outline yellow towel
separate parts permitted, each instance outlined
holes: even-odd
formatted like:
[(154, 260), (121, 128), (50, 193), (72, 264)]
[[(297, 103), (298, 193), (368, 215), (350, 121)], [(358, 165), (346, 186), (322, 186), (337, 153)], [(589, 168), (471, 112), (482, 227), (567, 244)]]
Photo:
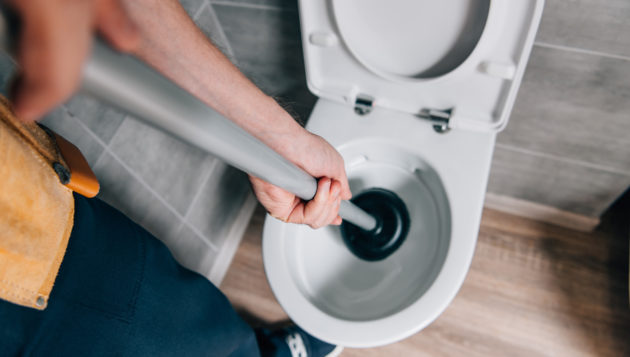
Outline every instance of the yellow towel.
[(60, 175), (53, 169), (53, 165), (60, 171), (71, 172), (59, 151), (55, 140), (36, 124), (23, 124), (13, 116), (8, 101), (0, 95), (0, 298), (22, 305), (39, 309), (45, 309), (56, 276), (67, 246), (68, 239), (73, 225), (74, 209), (74, 202), (71, 189), (60, 182)]

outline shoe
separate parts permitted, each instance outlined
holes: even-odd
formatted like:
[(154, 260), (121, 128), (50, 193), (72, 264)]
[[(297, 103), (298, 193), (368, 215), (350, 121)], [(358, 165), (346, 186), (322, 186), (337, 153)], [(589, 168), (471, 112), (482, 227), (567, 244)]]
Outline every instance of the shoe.
[(262, 357), (337, 357), (342, 352), (343, 347), (330, 344), (320, 340), (309, 334), (296, 325), (295, 325), (273, 332), (266, 330), (257, 330), (256, 333)]

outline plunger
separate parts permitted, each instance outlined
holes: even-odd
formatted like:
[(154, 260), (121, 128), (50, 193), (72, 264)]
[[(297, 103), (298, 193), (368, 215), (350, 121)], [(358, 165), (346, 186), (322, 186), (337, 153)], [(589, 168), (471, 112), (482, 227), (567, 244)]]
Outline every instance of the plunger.
[[(219, 115), (204, 103), (146, 65), (129, 56), (118, 53), (96, 40), (91, 55), (84, 68), (82, 90), (99, 99), (123, 110), (151, 125), (173, 135), (218, 157), (234, 167), (282, 188), (305, 200), (314, 198), (317, 188), (317, 181), (302, 169), (293, 164), (231, 121)], [(343, 201), (338, 214), (343, 218), (342, 235), (350, 250), (360, 258), (371, 261), (384, 259), (398, 248), (405, 238), (409, 229), (409, 217), (405, 205), (395, 193), (381, 189), (374, 189), (357, 195), (351, 202)]]

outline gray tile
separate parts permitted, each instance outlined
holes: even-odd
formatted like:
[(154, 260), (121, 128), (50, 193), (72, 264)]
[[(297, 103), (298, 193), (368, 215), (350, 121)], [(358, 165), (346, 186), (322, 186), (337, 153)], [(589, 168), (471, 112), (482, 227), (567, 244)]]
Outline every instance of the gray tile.
[(210, 0), (210, 2), (225, 4), (232, 4), (240, 6), (252, 6), (265, 7), (276, 8), (297, 9), (298, 4), (298, 0)]
[(45, 125), (78, 147), (92, 168), (94, 166), (104, 150), (104, 147), (78, 123), (77, 119), (72, 117), (64, 107), (58, 107), (44, 117), (40, 122)]
[(154, 190), (182, 215), (184, 215), (204, 180), (215, 159), (214, 157), (196, 148), (182, 142), (158, 130), (148, 126), (128, 116), (122, 124), (110, 144), (111, 150), (129, 167), (135, 172)]
[(278, 98), (304, 119), (309, 115), (316, 98), (307, 90), (301, 42), (298, 12), (294, 10), (238, 7), (214, 4), (214, 8), (241, 70), (257, 85), (268, 94)]
[(239, 63), (247, 64), (246, 69), (258, 69), (260, 74), (264, 74), (269, 77), (274, 73), (280, 75), (288, 73), (292, 74), (297, 70), (303, 73), (303, 66), (298, 13), (294, 11), (259, 9), (217, 5), (213, 5), (224, 31)]
[(622, 60), (545, 48), (535, 47), (533, 52), (507, 129), (498, 136), (499, 143), (612, 168), (630, 172), (630, 63)]
[(168, 208), (113, 157), (113, 156), (106, 152), (96, 165), (95, 170), (101, 184), (101, 191), (98, 197), (121, 211), (134, 221), (142, 226), (166, 245), (179, 263), (188, 268), (203, 274), (207, 274), (215, 260), (217, 253), (188, 227), (184, 225), (178, 216)]
[(108, 143), (111, 139), (122, 122), (125, 116), (122, 112), (110, 106), (88, 96), (79, 94), (72, 97), (66, 104), (70, 113), (88, 126), (92, 132), (96, 134), (103, 142)]
[(4, 51), (0, 51), (0, 93), (5, 96), (8, 96), (8, 87), (16, 69), (16, 65), (11, 59)]
[(190, 17), (193, 17), (195, 14), (203, 4), (205, 0), (179, 0), (179, 1), (182, 6), (186, 11)]
[(507, 149), (502, 147), (497, 147), (493, 160), (489, 183), (488, 191), (494, 193), (518, 198), (559, 208), (563, 210), (594, 217), (600, 216), (609, 205), (630, 186), (630, 176), (595, 169), (570, 162), (532, 155)]
[(178, 262), (185, 267), (201, 274), (207, 276), (215, 261), (218, 253), (209, 245), (200, 238), (187, 226), (183, 226), (176, 235), (178, 239), (172, 243), (167, 244), (173, 255)]
[(557, 45), (561, 45), (626, 56), (630, 56), (630, 20), (630, 2), (626, 0), (609, 0), (605, 1), (599, 0), (547, 0), (543, 14), (537, 40)]
[(134, 221), (142, 226), (159, 239), (168, 242), (173, 240), (173, 236), (181, 226), (181, 220), (174, 212), (170, 210), (140, 182), (118, 161), (110, 153), (105, 153), (93, 168), (101, 185), (101, 190), (98, 197), (124, 213)]
[(230, 52), (229, 47), (224, 36), (222, 34), (221, 28), (216, 16), (215, 16), (213, 8), (210, 6), (206, 6), (201, 12), (195, 21), (197, 25), (200, 29), (212, 42), (218, 48), (228, 57), (232, 57), (232, 53)]
[(208, 182), (202, 189), (198, 200), (189, 213), (187, 220), (205, 236), (209, 238), (219, 250), (233, 224), (238, 224), (235, 220), (250, 192), (249, 182), (246, 175), (240, 171), (229, 166), (222, 166), (214, 172), (211, 178)]

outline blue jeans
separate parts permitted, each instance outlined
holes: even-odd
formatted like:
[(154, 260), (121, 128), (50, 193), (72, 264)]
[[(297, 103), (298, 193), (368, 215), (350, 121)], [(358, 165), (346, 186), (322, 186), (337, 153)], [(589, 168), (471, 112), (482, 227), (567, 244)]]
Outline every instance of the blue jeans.
[(0, 355), (91, 356), (260, 356), (254, 331), (238, 316), (225, 296), (205, 278), (178, 265), (164, 245), (121, 213), (99, 200), (75, 195), (75, 222), (66, 253), (46, 309), (39, 311), (0, 301)]

